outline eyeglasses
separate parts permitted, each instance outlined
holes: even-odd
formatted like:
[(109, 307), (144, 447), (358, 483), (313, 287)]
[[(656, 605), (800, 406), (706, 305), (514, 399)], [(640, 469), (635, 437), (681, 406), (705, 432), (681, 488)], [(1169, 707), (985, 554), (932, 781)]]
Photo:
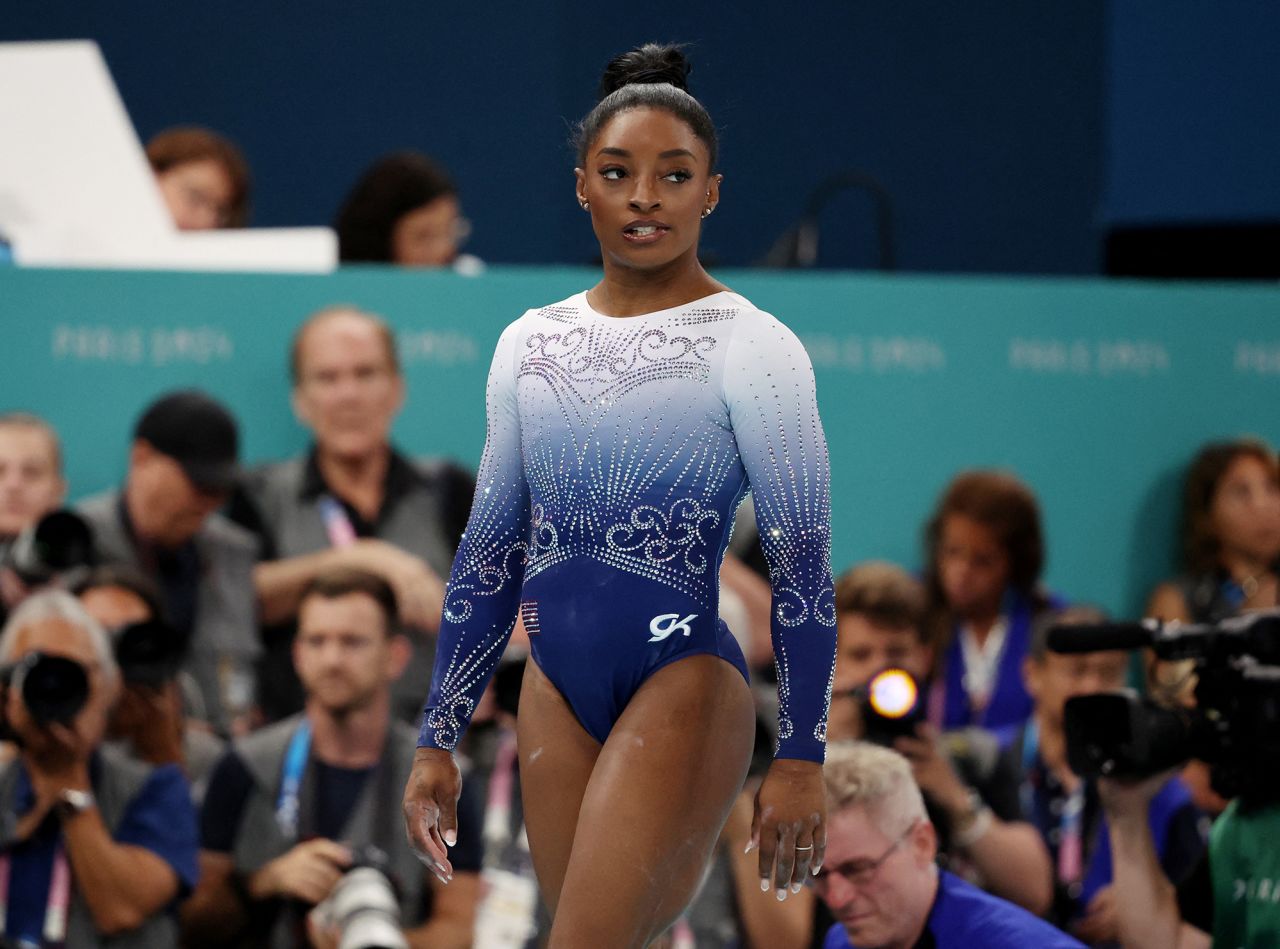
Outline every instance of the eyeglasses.
[(827, 886), (832, 875), (838, 875), (851, 885), (863, 887), (872, 883), (881, 867), (912, 833), (921, 821), (917, 818), (886, 850), (881, 856), (873, 860), (864, 860), (852, 861), (836, 866), (822, 868), (811, 880), (813, 887), (820, 890)]

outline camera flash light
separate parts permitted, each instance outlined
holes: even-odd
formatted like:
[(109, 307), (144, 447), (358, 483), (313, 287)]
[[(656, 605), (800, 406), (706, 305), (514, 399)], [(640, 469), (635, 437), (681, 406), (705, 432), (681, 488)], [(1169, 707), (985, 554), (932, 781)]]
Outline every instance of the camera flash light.
[(869, 686), (869, 701), (872, 708), (880, 715), (887, 718), (896, 719), (905, 716), (915, 707), (918, 696), (918, 690), (914, 679), (905, 671), (898, 669), (888, 669), (875, 676)]

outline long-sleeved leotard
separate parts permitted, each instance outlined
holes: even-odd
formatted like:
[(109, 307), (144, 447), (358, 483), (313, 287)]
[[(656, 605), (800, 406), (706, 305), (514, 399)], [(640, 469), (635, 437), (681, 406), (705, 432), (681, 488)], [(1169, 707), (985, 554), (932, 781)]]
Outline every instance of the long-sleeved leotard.
[(447, 587), (434, 675), (419, 744), (452, 750), (460, 738), (520, 614), (529, 634), (533, 658), (566, 699), (585, 729), (601, 743), (640, 684), (662, 665), (694, 653), (718, 654), (747, 674), (741, 651), (718, 616), (719, 572), (737, 505), (750, 488), (772, 588), (771, 631), (779, 679), (779, 757), (822, 761), (835, 655), (835, 615), (830, 563), (830, 499), (828, 459), (808, 356), (791, 330), (734, 293), (721, 292), (679, 307), (628, 318), (607, 317), (590, 309), (584, 292), (554, 306), (529, 311), (502, 333), (487, 387), (488, 433), (473, 508)]

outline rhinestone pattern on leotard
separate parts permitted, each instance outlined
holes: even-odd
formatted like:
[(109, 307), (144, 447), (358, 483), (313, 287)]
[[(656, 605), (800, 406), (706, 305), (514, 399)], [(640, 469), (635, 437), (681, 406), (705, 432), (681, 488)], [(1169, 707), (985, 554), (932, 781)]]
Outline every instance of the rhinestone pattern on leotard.
[(687, 306), (633, 318), (610, 319), (590, 311), (582, 294), (555, 306), (529, 312), (504, 332), (493, 361), (488, 390), (488, 434), (473, 511), (450, 578), (433, 685), (423, 724), (422, 743), (453, 748), (511, 632), (523, 583), (564, 570), (566, 595), (572, 595), (572, 562), (586, 558), (693, 598), (714, 616), (718, 602), (718, 571), (737, 505), (750, 484), (773, 593), (773, 638), (779, 678), (780, 755), (821, 760), (832, 681), (835, 615), (830, 568), (829, 471), (810, 364), (794, 333), (735, 294), (723, 293)]

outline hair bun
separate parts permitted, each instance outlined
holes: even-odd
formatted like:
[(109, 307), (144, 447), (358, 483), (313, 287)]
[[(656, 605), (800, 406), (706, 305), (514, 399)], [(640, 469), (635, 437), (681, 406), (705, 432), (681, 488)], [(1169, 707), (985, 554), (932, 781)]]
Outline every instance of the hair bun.
[(691, 68), (681, 45), (650, 43), (617, 56), (609, 62), (601, 79), (598, 96), (603, 99), (620, 88), (630, 84), (667, 83), (688, 93), (687, 78)]

